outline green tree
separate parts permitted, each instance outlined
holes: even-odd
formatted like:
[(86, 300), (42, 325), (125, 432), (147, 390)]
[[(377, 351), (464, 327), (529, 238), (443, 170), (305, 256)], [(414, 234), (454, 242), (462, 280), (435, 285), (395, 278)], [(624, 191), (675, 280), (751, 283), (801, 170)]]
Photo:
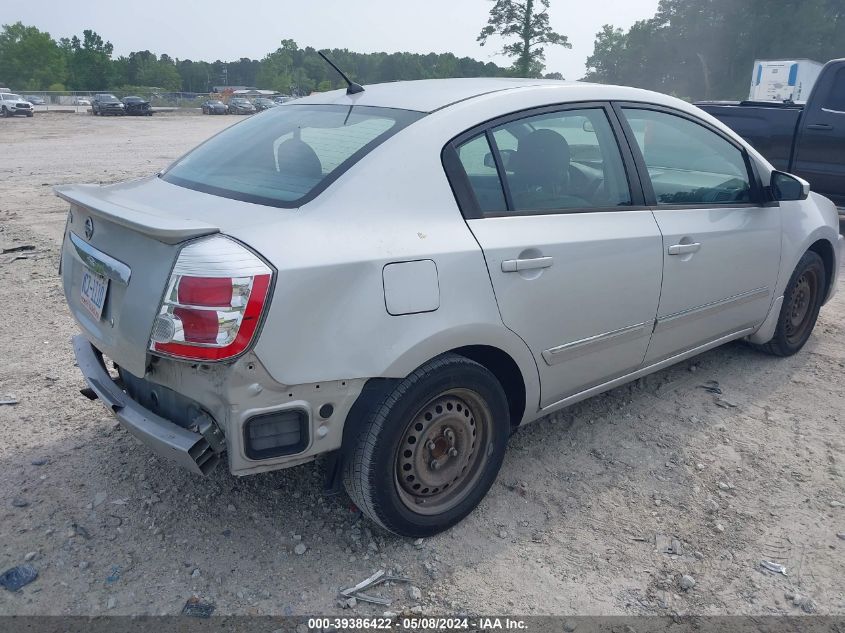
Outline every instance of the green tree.
[(205, 92), (210, 90), (213, 83), (211, 75), (211, 66), (208, 62), (200, 61), (195, 62), (191, 60), (179, 60), (176, 64), (181, 81), (181, 90), (187, 92)]
[(287, 39), (281, 41), (279, 47), (273, 52), (268, 54), (261, 60), (256, 77), (256, 85), (262, 88), (275, 90), (284, 93), (289, 93), (293, 80), (293, 71), (295, 64), (295, 57), (298, 50), (297, 44), (292, 40)]
[(112, 61), (113, 45), (91, 30), (85, 29), (82, 41), (76, 36), (60, 39), (60, 45), (67, 59), (69, 87), (73, 90), (103, 90), (112, 86)]
[(49, 33), (40, 31), (36, 28), (18, 23), (3, 26), (0, 35), (0, 79), (15, 90), (35, 90), (48, 88), (51, 83), (64, 81), (66, 70), (65, 61), (61, 51)]
[(545, 67), (545, 45), (549, 44), (572, 48), (566, 36), (555, 32), (550, 26), (548, 12), (550, 0), (492, 0), (495, 4), (491, 10), (487, 25), (481, 31), (477, 39), (483, 47), (491, 36), (497, 35), (507, 40), (516, 38), (516, 41), (505, 44), (502, 51), (505, 55), (515, 58), (513, 69), (519, 75), (526, 77), (540, 77)]
[(618, 83), (651, 89), (689, 99), (734, 99), (747, 97), (754, 59), (783, 59), (808, 58), (824, 61), (841, 56), (845, 50), (845, 2), (841, 0), (661, 0), (654, 17), (636, 23), (626, 32), (606, 24), (597, 35), (593, 53), (587, 60), (587, 80), (608, 83)]

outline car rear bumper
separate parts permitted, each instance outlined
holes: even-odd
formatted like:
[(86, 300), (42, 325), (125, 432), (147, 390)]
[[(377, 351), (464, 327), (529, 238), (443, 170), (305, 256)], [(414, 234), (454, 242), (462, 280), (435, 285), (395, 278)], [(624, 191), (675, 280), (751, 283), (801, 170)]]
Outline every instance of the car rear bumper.
[(78, 365), (87, 383), (102, 403), (110, 408), (123, 427), (159, 456), (168, 459), (197, 474), (206, 475), (220, 462), (220, 453), (214, 451), (203, 435), (186, 429), (152, 412), (133, 400), (118, 385), (106, 370), (101, 353), (82, 335), (73, 336), (73, 346)]

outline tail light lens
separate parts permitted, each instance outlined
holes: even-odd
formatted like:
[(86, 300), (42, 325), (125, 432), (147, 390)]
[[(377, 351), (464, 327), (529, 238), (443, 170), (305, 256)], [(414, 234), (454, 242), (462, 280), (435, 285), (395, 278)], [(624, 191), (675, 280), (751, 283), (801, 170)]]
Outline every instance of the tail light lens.
[(216, 236), (191, 243), (182, 249), (172, 272), (151, 336), (150, 349), (158, 354), (193, 360), (218, 361), (235, 357), (247, 349), (252, 343), (262, 315), (268, 302), (268, 296), (273, 270), (256, 255), (233, 240), (222, 236)]

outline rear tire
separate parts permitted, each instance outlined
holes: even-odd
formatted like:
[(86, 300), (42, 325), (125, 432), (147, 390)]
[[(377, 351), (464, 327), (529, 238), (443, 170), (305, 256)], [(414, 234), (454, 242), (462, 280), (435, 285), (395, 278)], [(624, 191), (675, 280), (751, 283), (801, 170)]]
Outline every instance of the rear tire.
[(485, 367), (462, 356), (447, 354), (430, 361), (407, 377), (370, 410), (347, 458), (344, 470), (344, 485), (353, 502), (374, 522), (390, 532), (407, 537), (427, 537), (447, 529), (462, 520), (478, 505), (493, 483), (502, 464), (510, 427), (508, 403), (501, 385)]
[(754, 346), (760, 351), (783, 357), (790, 356), (798, 352), (808, 340), (817, 320), (827, 286), (826, 271), (821, 257), (813, 251), (808, 251), (802, 256), (791, 277), (784, 293), (784, 298), (774, 336), (769, 342)]

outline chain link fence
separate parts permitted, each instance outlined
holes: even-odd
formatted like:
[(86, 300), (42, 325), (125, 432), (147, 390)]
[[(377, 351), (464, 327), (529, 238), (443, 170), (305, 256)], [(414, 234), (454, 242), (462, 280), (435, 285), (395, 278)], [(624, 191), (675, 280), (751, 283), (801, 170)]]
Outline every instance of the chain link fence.
[(90, 109), (91, 102), (96, 94), (110, 94), (120, 99), (129, 96), (137, 96), (149, 102), (154, 109), (161, 110), (199, 110), (203, 101), (209, 99), (209, 95), (204, 93), (169, 92), (157, 91), (144, 91), (132, 92), (116, 90), (105, 90), (101, 91), (26, 91), (14, 92), (29, 101), (40, 111), (59, 111), (80, 112)]

